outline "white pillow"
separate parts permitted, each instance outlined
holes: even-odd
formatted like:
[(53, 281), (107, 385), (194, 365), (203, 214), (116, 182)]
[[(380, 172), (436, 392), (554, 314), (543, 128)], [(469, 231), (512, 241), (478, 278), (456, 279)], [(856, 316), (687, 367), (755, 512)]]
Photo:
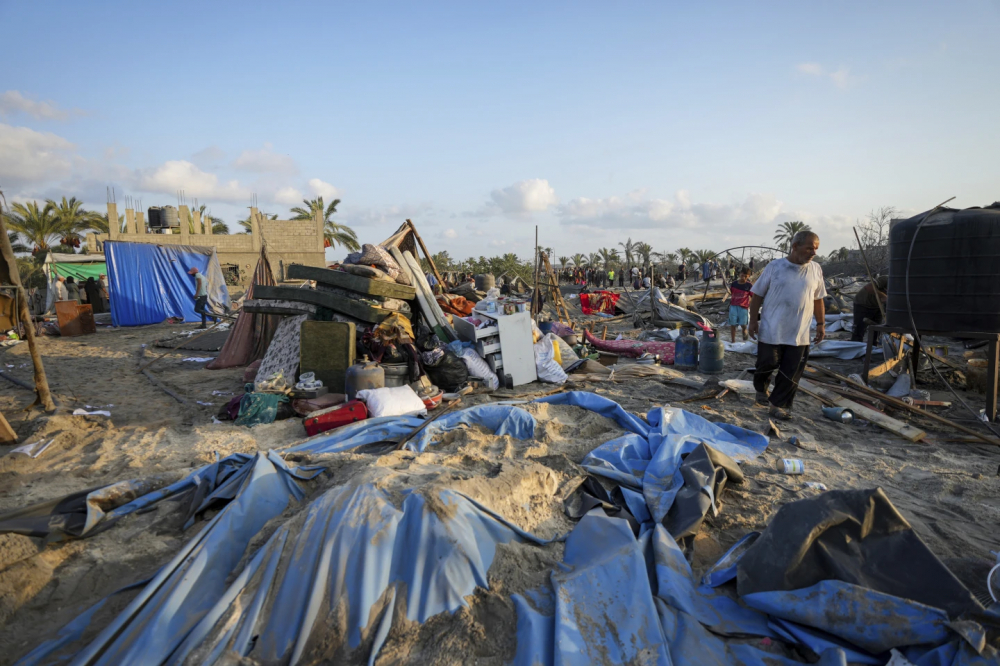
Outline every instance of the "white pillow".
[(364, 401), (370, 417), (395, 416), (426, 415), (426, 406), (409, 385), (404, 386), (361, 390), (357, 392), (357, 399)]

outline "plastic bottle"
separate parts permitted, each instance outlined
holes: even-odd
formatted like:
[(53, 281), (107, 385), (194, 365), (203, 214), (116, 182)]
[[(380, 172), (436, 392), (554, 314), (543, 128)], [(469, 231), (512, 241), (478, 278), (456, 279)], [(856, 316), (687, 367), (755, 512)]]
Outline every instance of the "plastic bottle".
[(359, 390), (385, 388), (385, 377), (383, 368), (376, 363), (369, 360), (367, 356), (363, 356), (361, 360), (357, 362), (347, 370), (345, 380), (345, 391), (348, 400), (354, 400)]

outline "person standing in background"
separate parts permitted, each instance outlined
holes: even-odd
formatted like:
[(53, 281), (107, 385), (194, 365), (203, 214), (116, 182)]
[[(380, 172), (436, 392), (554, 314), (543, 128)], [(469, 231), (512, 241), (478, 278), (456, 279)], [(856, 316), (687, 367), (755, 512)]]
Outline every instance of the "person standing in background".
[[(801, 231), (793, 237), (789, 254), (768, 264), (752, 288), (748, 334), (759, 339), (754, 381), (757, 404), (770, 403), (769, 414), (784, 421), (791, 418), (790, 409), (808, 358), (810, 326), (810, 318), (816, 318), (816, 335), (813, 342), (817, 344), (825, 338), (825, 312), (823, 298), (827, 295), (821, 267), (811, 261), (818, 251), (820, 243), (818, 235), (810, 231)], [(773, 392), (769, 396), (767, 390), (772, 373), (777, 370)]]
[(93, 314), (99, 314), (104, 312), (103, 301), (101, 294), (101, 289), (99, 283), (92, 277), (88, 277), (84, 285), (84, 291), (91, 306)]
[(749, 323), (749, 312), (752, 284), (749, 278), (749, 268), (742, 268), (739, 282), (735, 281), (730, 285), (731, 293), (731, 301), (728, 316), (728, 320), (731, 330), (731, 342), (735, 344), (735, 335), (737, 327), (741, 328), (742, 338), (745, 342), (748, 338), (747, 328)]
[(68, 295), (67, 300), (74, 300), (81, 304), (82, 302), (79, 287), (72, 276), (66, 277), (66, 287)]
[(888, 276), (878, 276), (874, 283), (870, 283), (861, 289), (855, 296), (853, 308), (854, 315), (851, 341), (863, 341), (868, 325), (865, 321), (866, 318), (877, 323), (882, 323), (882, 311), (879, 306), (880, 301), (884, 307), (887, 299), (886, 293)]
[(68, 290), (66, 286), (64, 277), (61, 276), (57, 278), (55, 300), (58, 301), (64, 301), (69, 300)]
[[(196, 267), (192, 267), (187, 273), (195, 278), (195, 312), (201, 315), (201, 329), (207, 328), (207, 279)], [(212, 317), (213, 323), (217, 322), (216, 318)]]

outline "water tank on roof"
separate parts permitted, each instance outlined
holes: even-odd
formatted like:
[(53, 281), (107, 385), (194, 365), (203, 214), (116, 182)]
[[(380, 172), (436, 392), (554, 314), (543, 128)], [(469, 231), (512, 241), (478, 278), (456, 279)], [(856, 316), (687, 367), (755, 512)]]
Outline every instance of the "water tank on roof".
[(909, 298), (914, 324), (919, 332), (1000, 332), (1000, 201), (986, 208), (941, 209), (931, 215), (924, 213), (894, 224), (889, 233), (890, 261), (886, 314), (888, 326), (911, 328), (906, 297), (907, 272), (909, 287)]
[(178, 212), (176, 208), (172, 206), (166, 206), (162, 208), (162, 216), (163, 222), (162, 226), (165, 228), (174, 228), (180, 226)]
[(162, 210), (160, 207), (149, 207), (147, 210), (147, 220), (150, 228), (161, 228), (164, 224)]

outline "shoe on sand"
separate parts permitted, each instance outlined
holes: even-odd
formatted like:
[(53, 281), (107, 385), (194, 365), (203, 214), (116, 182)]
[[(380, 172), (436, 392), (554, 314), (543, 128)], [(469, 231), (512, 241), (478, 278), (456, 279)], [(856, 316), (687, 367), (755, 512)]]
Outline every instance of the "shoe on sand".
[(761, 391), (756, 392), (755, 402), (759, 405), (766, 405), (768, 401), (768, 393)]
[(788, 409), (778, 407), (772, 405), (769, 410), (769, 415), (775, 418), (782, 420), (787, 421), (792, 419), (792, 415)]

